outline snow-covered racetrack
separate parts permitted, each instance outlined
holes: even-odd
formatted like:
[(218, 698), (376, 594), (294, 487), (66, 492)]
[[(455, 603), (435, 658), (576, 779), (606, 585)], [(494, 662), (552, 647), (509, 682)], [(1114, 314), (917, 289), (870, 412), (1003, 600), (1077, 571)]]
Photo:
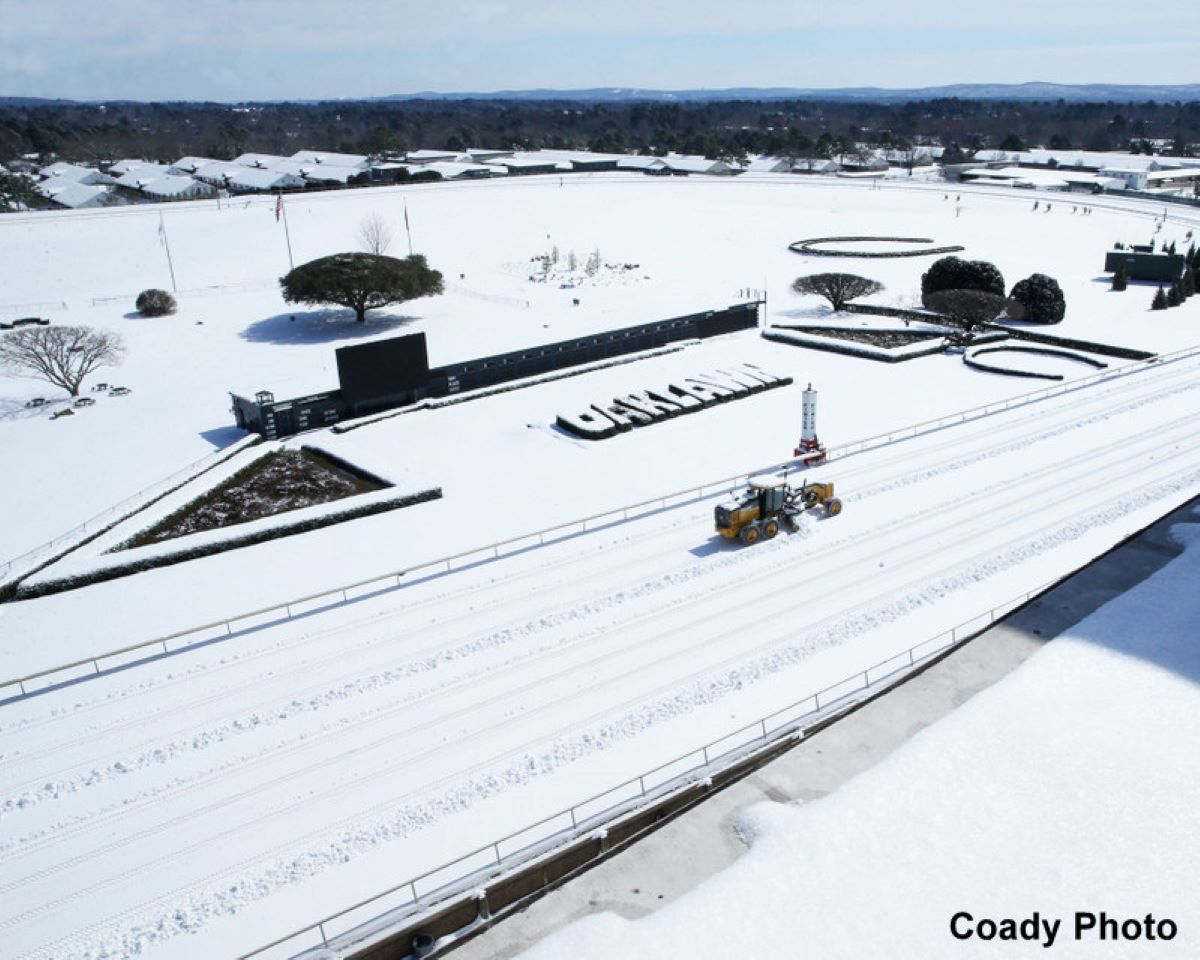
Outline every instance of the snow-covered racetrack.
[(711, 534), (712, 499), (561, 543), (4, 707), (0, 712), (1, 940), (9, 957), (118, 957), (140, 950), (177, 957), (232, 956), (618, 783), (1076, 567), (1200, 491), (1200, 360), (1191, 357), (839, 461), (815, 472), (836, 482), (847, 511), (835, 520), (806, 519), (799, 533), (748, 549), (727, 545)]

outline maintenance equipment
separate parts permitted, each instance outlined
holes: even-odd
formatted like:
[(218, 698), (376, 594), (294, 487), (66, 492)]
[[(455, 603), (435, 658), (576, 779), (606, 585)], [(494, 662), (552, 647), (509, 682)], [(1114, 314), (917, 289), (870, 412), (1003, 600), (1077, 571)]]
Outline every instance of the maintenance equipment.
[(798, 517), (804, 510), (823, 507), (827, 516), (837, 516), (842, 511), (842, 503), (834, 494), (834, 483), (805, 482), (799, 487), (791, 487), (785, 477), (761, 476), (749, 478), (747, 489), (738, 497), (717, 505), (714, 510), (715, 530), (728, 539), (737, 539), (746, 544), (753, 544), (762, 539), (772, 539), (784, 524), (793, 533), (798, 527)]

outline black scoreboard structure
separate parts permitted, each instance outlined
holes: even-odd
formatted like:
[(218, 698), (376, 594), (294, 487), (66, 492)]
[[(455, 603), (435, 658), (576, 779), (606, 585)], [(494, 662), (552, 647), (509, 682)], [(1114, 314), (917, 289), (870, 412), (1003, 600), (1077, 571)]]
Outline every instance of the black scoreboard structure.
[(329, 425), (339, 421), (409, 405), (428, 398), (438, 398), (649, 349), (684, 340), (706, 338), (758, 327), (761, 301), (751, 301), (723, 309), (646, 323), (430, 369), (425, 333), (417, 333), (336, 349), (339, 389), (292, 400), (276, 401), (269, 391), (261, 391), (251, 399), (231, 393), (237, 427), (274, 439)]
[(425, 398), (430, 376), (426, 340), (423, 332), (379, 341), (341, 348), (335, 352), (342, 399), (353, 417), (409, 404)]

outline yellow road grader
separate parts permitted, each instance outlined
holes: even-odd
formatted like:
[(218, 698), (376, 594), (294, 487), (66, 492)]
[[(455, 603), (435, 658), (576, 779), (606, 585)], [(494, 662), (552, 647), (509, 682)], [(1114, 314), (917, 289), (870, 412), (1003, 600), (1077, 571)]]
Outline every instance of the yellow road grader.
[(781, 526), (785, 526), (793, 533), (797, 528), (799, 515), (805, 510), (822, 508), (827, 516), (837, 516), (842, 511), (842, 502), (834, 496), (834, 483), (804, 482), (800, 487), (791, 487), (785, 477), (751, 477), (747, 489), (737, 497), (717, 505), (714, 510), (715, 528), (726, 539), (737, 539), (746, 545), (776, 536)]

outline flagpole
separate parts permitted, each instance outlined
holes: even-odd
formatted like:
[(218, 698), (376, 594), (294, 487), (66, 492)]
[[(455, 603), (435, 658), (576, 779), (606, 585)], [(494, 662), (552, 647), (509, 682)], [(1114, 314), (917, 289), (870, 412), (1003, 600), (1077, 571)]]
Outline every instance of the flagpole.
[(284, 226), (289, 260), (289, 269), (294, 270), (294, 263), (292, 249), (290, 239), (290, 232), (286, 212), (286, 206), (283, 202), (282, 194), (279, 194), (277, 202), (278, 208), (281, 213)]
[(159, 236), (164, 248), (166, 255), (171, 278), (172, 288), (172, 293), (177, 293), (177, 285), (166, 231), (162, 211), (160, 211), (160, 221)]
[(410, 224), (407, 207), (407, 201), (404, 197), (404, 218), (409, 251), (409, 257), (413, 257), (413, 249)]

